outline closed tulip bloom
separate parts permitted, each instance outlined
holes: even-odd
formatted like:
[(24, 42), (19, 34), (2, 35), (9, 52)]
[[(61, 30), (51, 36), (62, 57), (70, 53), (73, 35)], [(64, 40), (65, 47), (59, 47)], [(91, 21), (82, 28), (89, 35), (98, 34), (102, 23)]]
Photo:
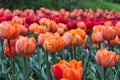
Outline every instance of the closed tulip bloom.
[(113, 25), (111, 21), (107, 21), (103, 24), (106, 26), (112, 26)]
[(77, 28), (79, 29), (74, 29), (69, 32), (72, 34), (72, 45), (75, 46), (80, 46), (84, 44), (87, 40), (87, 36), (85, 32), (84, 31), (84, 30)]
[(28, 29), (23, 25), (19, 25), (20, 31), (20, 35), (26, 36), (28, 33)]
[(101, 49), (97, 51), (95, 57), (96, 62), (101, 66), (106, 67), (111, 67), (115, 65), (118, 61), (119, 57), (120, 56), (115, 53), (116, 52), (108, 51), (105, 49)]
[[(12, 57), (13, 59), (16, 54), (15, 46), (16, 42), (21, 36), (19, 36), (15, 39), (10, 40), (10, 45)], [(6, 38), (4, 41), (4, 55), (8, 57), (10, 57), (10, 51), (8, 41)]]
[(53, 52), (57, 52), (61, 50), (64, 46), (64, 42), (63, 38), (59, 37), (61, 36), (57, 34), (58, 35), (54, 35), (50, 37), (49, 37), (45, 40), (43, 44), (43, 48), (47, 51)]
[(63, 35), (65, 31), (64, 30), (63, 28), (57, 28), (57, 33), (60, 33), (58, 34)]
[(52, 33), (48, 32), (44, 34), (39, 34), (38, 39), (38, 43), (41, 47), (42, 46), (44, 42), (47, 38), (52, 36)]
[(1, 23), (0, 26), (0, 37), (4, 39), (14, 39), (18, 37), (20, 32), (20, 30), (18, 26), (19, 26), (19, 25), (10, 21), (5, 21)]
[(12, 22), (20, 24), (24, 24), (26, 22), (25, 18), (20, 17), (16, 16), (12, 19)]
[[(5, 47), (4, 50), (4, 54), (6, 57), (10, 57), (10, 51), (9, 47)], [(14, 57), (16, 54), (15, 47), (10, 47), (11, 49), (12, 58), (14, 59)]]
[(83, 22), (78, 22), (77, 24), (77, 28), (79, 28), (83, 30), (86, 30), (86, 24)]
[(15, 48), (17, 53), (22, 56), (26, 58), (28, 58), (32, 56), (34, 54), (35, 50), (37, 44), (35, 39), (33, 38), (23, 37), (17, 40)]
[(47, 23), (46, 27), (47, 25), (47, 29), (49, 32), (53, 32), (53, 33), (57, 31), (57, 25), (55, 21), (51, 20)]
[(93, 31), (94, 33), (100, 31), (98, 32), (102, 32), (104, 27), (103, 25), (97, 25), (93, 27)]
[(57, 80), (82, 80), (83, 70), (82, 65), (82, 61), (71, 60), (69, 63), (64, 60), (60, 60), (60, 62), (52, 66), (52, 70), (54, 75), (56, 79)]
[(62, 37), (64, 41), (64, 48), (68, 48), (72, 46), (72, 34), (69, 32), (65, 32), (63, 36)]
[[(8, 57), (10, 57), (10, 51), (8, 41), (6, 38), (4, 41), (4, 55)], [(12, 57), (13, 59), (16, 53), (15, 48), (15, 46), (16, 40), (10, 40), (10, 45)]]
[(67, 31), (67, 25), (62, 23), (58, 23), (57, 28), (61, 28), (65, 31)]
[(95, 43), (99, 43), (103, 41), (102, 34), (99, 30), (98, 32), (92, 33), (92, 41)]
[(105, 26), (103, 29), (103, 34), (102, 32), (103, 36), (103, 39), (108, 41), (112, 40), (116, 38), (117, 34), (116, 28), (115, 28), (111, 26)]
[(120, 23), (119, 21), (116, 25), (118, 36), (120, 39)]
[[(118, 42), (118, 35), (114, 40), (110, 40), (110, 45), (113, 46), (117, 44)], [(108, 41), (104, 40), (106, 41), (104, 41), (105, 43), (106, 44), (108, 45)]]
[(42, 33), (46, 33), (47, 29), (46, 30), (46, 26), (42, 25), (38, 25), (37, 23), (34, 23), (30, 25), (29, 30), (33, 33), (38, 34)]
[(47, 25), (47, 24), (50, 20), (47, 18), (43, 18), (39, 20), (39, 24), (42, 25)]

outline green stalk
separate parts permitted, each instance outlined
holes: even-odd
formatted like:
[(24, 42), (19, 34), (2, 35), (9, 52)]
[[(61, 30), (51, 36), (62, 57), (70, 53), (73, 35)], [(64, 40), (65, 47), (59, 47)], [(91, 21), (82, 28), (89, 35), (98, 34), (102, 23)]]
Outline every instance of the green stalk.
[(73, 49), (74, 53), (74, 59), (76, 59), (76, 47), (74, 45)]
[(4, 40), (0, 39), (2, 51), (3, 53), (3, 41)]
[(71, 61), (73, 59), (73, 55), (72, 48), (69, 48), (70, 55), (71, 57)]
[(27, 58), (24, 58), (24, 68), (26, 79), (27, 80), (29, 80), (28, 73), (28, 69), (27, 62)]
[(15, 80), (15, 76), (14, 73), (15, 75), (15, 70), (14, 59), (12, 58), (12, 54), (10, 44), (10, 40), (8, 38), (8, 44), (10, 55), (11, 64), (12, 72), (12, 80)]
[(50, 69), (48, 58), (48, 53), (49, 52), (45, 51), (45, 60), (46, 68), (47, 80), (50, 80), (49, 67)]
[(104, 80), (107, 80), (107, 68), (103, 67), (104, 69)]
[(108, 50), (111, 50), (110, 40), (109, 42), (108, 40)]
[(53, 66), (56, 62), (56, 55), (55, 54), (57, 53), (51, 53), (52, 55), (52, 64)]
[(101, 48), (101, 43), (98, 43), (99, 47), (100, 50)]

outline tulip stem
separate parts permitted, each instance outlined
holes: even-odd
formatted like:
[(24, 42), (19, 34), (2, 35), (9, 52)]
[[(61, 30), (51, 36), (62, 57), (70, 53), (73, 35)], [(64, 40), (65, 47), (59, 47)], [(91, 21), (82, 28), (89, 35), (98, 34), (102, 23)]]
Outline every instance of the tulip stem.
[(28, 74), (28, 70), (26, 69), (28, 69), (27, 64), (27, 58), (24, 58), (24, 68), (25, 72), (26, 80), (29, 80)]
[(72, 61), (73, 57), (72, 48), (69, 49), (69, 50), (71, 58)]
[(49, 52), (45, 51), (45, 58), (46, 68), (47, 80), (50, 80), (49, 67), (48, 54), (48, 53)]
[(52, 53), (52, 64), (55, 64), (56, 62), (56, 58), (55, 53)]
[(106, 73), (107, 75), (106, 71), (107, 73), (107, 68), (104, 67), (104, 80), (107, 80), (107, 76)]
[(76, 59), (76, 47), (74, 45), (73, 49), (74, 53), (74, 59)]
[(99, 47), (99, 49), (101, 49), (101, 45), (102, 44), (98, 43)]
[(15, 74), (14, 76), (15, 72), (15, 71), (14, 67), (15, 69), (14, 60), (12, 57), (11, 47), (10, 44), (10, 40), (8, 38), (8, 44), (10, 55), (11, 64), (12, 72), (12, 80), (15, 80)]
[(4, 40), (0, 39), (2, 51), (3, 53), (3, 41)]
[(111, 48), (110, 41), (108, 41), (108, 45), (110, 51)]

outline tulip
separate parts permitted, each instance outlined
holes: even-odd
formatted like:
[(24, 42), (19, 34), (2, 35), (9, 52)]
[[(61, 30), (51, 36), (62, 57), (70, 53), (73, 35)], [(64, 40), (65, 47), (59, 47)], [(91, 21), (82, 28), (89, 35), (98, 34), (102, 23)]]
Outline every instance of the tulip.
[(79, 28), (83, 30), (86, 30), (86, 24), (83, 22), (78, 22), (77, 24), (77, 28)]
[(116, 25), (118, 36), (119, 38), (120, 36), (120, 23), (119, 21)]
[(99, 31), (100, 32), (102, 32), (104, 27), (103, 25), (97, 25), (93, 27), (93, 32), (95, 33)]
[(61, 28), (65, 31), (67, 31), (67, 27), (66, 24), (60, 23), (58, 23), (57, 28)]
[(85, 32), (83, 30), (79, 29), (74, 29), (69, 32), (72, 34), (72, 45), (75, 46), (80, 46), (84, 44), (87, 40), (87, 36)]
[(83, 70), (82, 65), (82, 61), (71, 60), (69, 63), (64, 60), (60, 60), (59, 63), (56, 64), (52, 66), (52, 70), (54, 75), (56, 79), (57, 80), (82, 80)]
[(20, 35), (26, 36), (27, 34), (28, 36), (28, 29), (23, 25), (19, 25), (20, 31)]
[(12, 22), (20, 24), (24, 24), (26, 21), (24, 20), (26, 19), (21, 17), (15, 16), (12, 20)]
[[(11, 40), (10, 41), (10, 45), (12, 57), (13, 60), (14, 58), (14, 57), (16, 54), (15, 46), (16, 42), (20, 37), (20, 36), (15, 39)], [(4, 42), (4, 52), (5, 56), (10, 57), (10, 53), (9, 44), (7, 39), (5, 39)]]
[(53, 33), (57, 31), (57, 25), (55, 21), (51, 20), (48, 22), (47, 21), (47, 25), (45, 26), (47, 26), (47, 30), (50, 32), (54, 32)]
[(16, 41), (16, 45), (15, 48), (17, 53), (22, 56), (26, 58), (28, 58), (32, 56), (34, 54), (36, 46), (36, 40), (33, 38), (22, 37)]
[(46, 32), (48, 33), (43, 34), (39, 34), (38, 39), (38, 43), (41, 47), (42, 46), (44, 42), (47, 38), (52, 36), (52, 33)]
[(47, 18), (43, 18), (39, 20), (39, 24), (42, 25), (47, 25), (47, 24), (50, 20)]
[(105, 49), (101, 49), (97, 51), (95, 57), (96, 62), (101, 66), (106, 67), (111, 67), (115, 65), (118, 61), (119, 57), (120, 56), (115, 53), (116, 52), (108, 51)]
[(95, 43), (99, 43), (103, 41), (102, 34), (99, 30), (98, 32), (92, 34), (92, 41)]
[(39, 25), (36, 23), (32, 23), (34, 24), (31, 24), (29, 28), (30, 32), (34, 33), (38, 35), (41, 33), (46, 33), (47, 29), (45, 25)]
[(64, 41), (64, 48), (68, 48), (72, 46), (72, 34), (69, 32), (65, 32), (63, 36), (62, 37)]
[(53, 52), (57, 52), (61, 50), (64, 46), (64, 42), (63, 38), (59, 37), (61, 36), (57, 34), (58, 35), (54, 34), (53, 36), (49, 37), (45, 40), (43, 44), (43, 48), (47, 51)]
[(103, 39), (108, 41), (112, 40), (116, 38), (117, 34), (116, 28), (115, 28), (111, 26), (105, 26), (103, 29), (103, 34), (102, 32), (103, 36)]
[(10, 21), (5, 21), (1, 23), (0, 26), (0, 37), (4, 39), (14, 39), (18, 37), (20, 32), (20, 30), (18, 26), (19, 26), (19, 25)]

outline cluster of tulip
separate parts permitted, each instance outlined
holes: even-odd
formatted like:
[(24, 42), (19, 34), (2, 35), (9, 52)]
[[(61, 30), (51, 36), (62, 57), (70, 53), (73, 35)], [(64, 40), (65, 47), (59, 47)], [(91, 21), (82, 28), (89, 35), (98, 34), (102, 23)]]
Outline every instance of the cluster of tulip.
[(111, 22), (106, 22), (105, 25), (96, 25), (93, 29), (92, 39), (95, 44), (98, 44), (104, 41), (104, 42), (108, 44), (108, 43), (112, 46), (117, 45), (115, 44), (119, 44), (119, 25), (120, 27), (119, 21), (114, 27), (114, 24), (113, 26)]
[(92, 9), (84, 9), (86, 10), (78, 9), (74, 9), (72, 12), (68, 11), (64, 10), (66, 9), (61, 9), (58, 11), (47, 9), (43, 7), (41, 8), (40, 9), (35, 11), (31, 9), (27, 9), (23, 11), (24, 10), (15, 10), (11, 11), (8, 9), (1, 8), (0, 11), (0, 22), (8, 20), (11, 20), (15, 17), (13, 16), (18, 16), (24, 18), (24, 25), (28, 28), (30, 25), (31, 24), (35, 22), (35, 23), (39, 23), (39, 20), (44, 17), (53, 20), (58, 24), (59, 23), (63, 23), (67, 25), (68, 29), (72, 29), (76, 28), (77, 23), (80, 22), (85, 22), (83, 23), (87, 26), (86, 29), (86, 33), (88, 34), (92, 31), (92, 27), (99, 24), (103, 24), (107, 21), (109, 20), (114, 24), (120, 20), (120, 13), (113, 9), (114, 10), (109, 11), (107, 10), (97, 9), (95, 13)]
[[(75, 48), (84, 45), (87, 41), (88, 37), (92, 34), (88, 34), (93, 31), (92, 36), (92, 40), (95, 45), (99, 50), (98, 50), (94, 56), (97, 63), (101, 66), (105, 68), (108, 67), (112, 67), (117, 63), (119, 59), (119, 55), (116, 54), (116, 52), (109, 51), (106, 49), (100, 49), (101, 48), (100, 44), (103, 42), (107, 43), (109, 47), (107, 48), (111, 51), (112, 47), (110, 47), (120, 43), (120, 33), (119, 35), (120, 27), (120, 23), (119, 21), (120, 15), (117, 11), (113, 10), (111, 11), (98, 9), (95, 13), (92, 9), (87, 9), (84, 11), (81, 9), (78, 10), (76, 9), (71, 12), (62, 9), (59, 11), (51, 10), (43, 8), (40, 8), (40, 10), (36, 10), (36, 13), (32, 10), (27, 9), (23, 11), (21, 10), (14, 10), (13, 12), (8, 9), (5, 9), (1, 8), (0, 11), (0, 39), (4, 41), (4, 54), (11, 59), (12, 73), (12, 80), (15, 80), (15, 72), (14, 74), (15, 61), (14, 59), (16, 54), (20, 55), (24, 57), (26, 80), (29, 80), (27, 68), (27, 59), (29, 59), (37, 51), (36, 47), (38, 47), (44, 52), (46, 69), (45, 70), (47, 76), (47, 80), (51, 80), (49, 72), (52, 69), (54, 75), (57, 80), (82, 80), (84, 70), (82, 65), (82, 61), (77, 61), (75, 60), (77, 55)], [(52, 68), (49, 64), (51, 58), (53, 59), (57, 57), (51, 57), (49, 60), (49, 56), (47, 52), (54, 54), (65, 49), (69, 49), (70, 56), (68, 57), (71, 57), (70, 62), (64, 61), (66, 60), (61, 60), (56, 65), (53, 61)], [(103, 79), (106, 80), (107, 78)]]

